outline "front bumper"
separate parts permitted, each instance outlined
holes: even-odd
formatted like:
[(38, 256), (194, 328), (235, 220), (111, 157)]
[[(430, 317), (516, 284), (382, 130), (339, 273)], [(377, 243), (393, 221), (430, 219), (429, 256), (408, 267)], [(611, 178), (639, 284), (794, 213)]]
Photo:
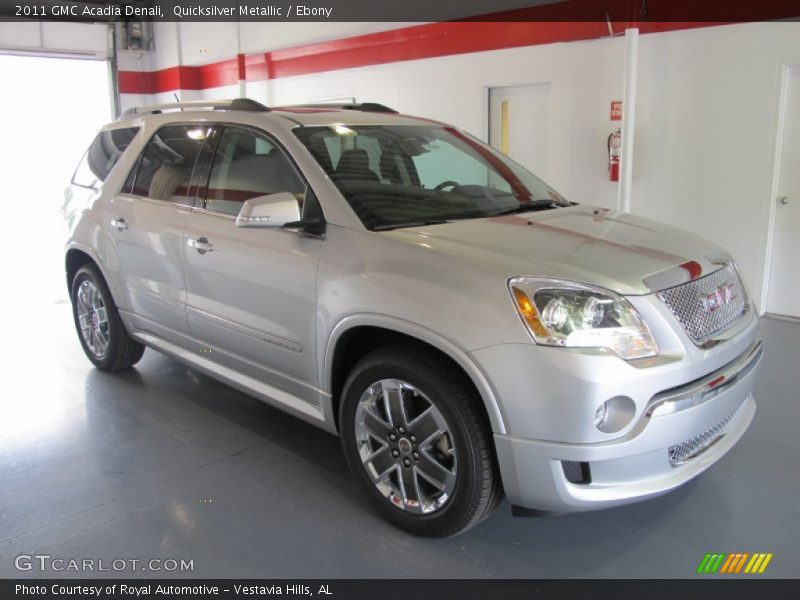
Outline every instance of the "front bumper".
[[(676, 374), (668, 367), (654, 367), (652, 373), (639, 373), (615, 382), (613, 374), (584, 376), (585, 388), (574, 384), (572, 411), (559, 410), (555, 420), (584, 419), (594, 410), (596, 398), (589, 400), (587, 410), (579, 410), (586, 402), (580, 397), (586, 389), (605, 398), (623, 393), (635, 401), (637, 409), (631, 425), (609, 439), (582, 443), (578, 440), (533, 439), (515, 432), (558, 430), (577, 435), (577, 429), (564, 429), (563, 425), (542, 423), (535, 425), (510, 421), (509, 434), (495, 434), (495, 444), (504, 487), (513, 506), (549, 512), (568, 512), (604, 508), (653, 497), (670, 491), (696, 476), (722, 457), (742, 436), (753, 419), (756, 407), (752, 392), (762, 354), (761, 344), (753, 325), (714, 359), (705, 361), (713, 370), (678, 387), (664, 385), (662, 370)], [(587, 478), (579, 484), (565, 473), (564, 461), (581, 463)], [(727, 361), (719, 366), (719, 356)], [(732, 350), (738, 353), (731, 359)]]

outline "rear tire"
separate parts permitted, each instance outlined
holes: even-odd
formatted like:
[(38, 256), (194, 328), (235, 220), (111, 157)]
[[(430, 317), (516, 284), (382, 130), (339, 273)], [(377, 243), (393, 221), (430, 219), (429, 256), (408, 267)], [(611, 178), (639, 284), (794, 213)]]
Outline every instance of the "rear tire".
[(101, 371), (116, 371), (131, 367), (142, 358), (145, 347), (132, 339), (125, 329), (104, 278), (93, 265), (87, 264), (78, 270), (73, 280), (71, 294), (74, 320), (80, 343), (87, 357)]
[(490, 514), (502, 497), (499, 472), (494, 454), (491, 428), (475, 390), (452, 364), (433, 351), (416, 344), (400, 344), (376, 350), (365, 357), (351, 371), (343, 389), (340, 413), (340, 431), (343, 448), (351, 472), (379, 512), (395, 525), (418, 536), (444, 537), (458, 534), (476, 525)]

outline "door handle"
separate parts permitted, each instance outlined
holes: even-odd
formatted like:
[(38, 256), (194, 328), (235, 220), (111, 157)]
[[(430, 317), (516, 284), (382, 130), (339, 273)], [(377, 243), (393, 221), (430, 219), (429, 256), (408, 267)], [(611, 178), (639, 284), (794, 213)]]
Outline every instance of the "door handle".
[(202, 237), (195, 239), (188, 238), (187, 242), (188, 246), (195, 249), (198, 253), (203, 254), (213, 251), (213, 246), (206, 237)]
[(112, 227), (116, 228), (117, 230), (121, 232), (128, 229), (128, 225), (124, 218), (117, 219), (111, 219), (110, 223)]
[(783, 197), (779, 197), (778, 200), (780, 204), (785, 206), (789, 204), (789, 201), (787, 196), (781, 196)]

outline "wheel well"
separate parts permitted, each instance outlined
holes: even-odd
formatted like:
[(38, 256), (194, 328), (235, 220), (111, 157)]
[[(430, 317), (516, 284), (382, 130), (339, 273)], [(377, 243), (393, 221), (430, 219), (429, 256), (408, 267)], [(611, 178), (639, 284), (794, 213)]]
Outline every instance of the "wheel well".
[[(366, 355), (379, 348), (399, 343), (409, 343), (417, 345), (436, 354), (451, 365), (454, 370), (462, 374), (466, 383), (470, 386), (475, 393), (477, 398), (482, 398), (473, 380), (453, 358), (438, 348), (415, 337), (392, 330), (373, 326), (359, 326), (346, 331), (337, 342), (334, 355), (332, 369), (332, 411), (338, 427), (340, 401), (345, 382), (352, 368)], [(480, 401), (480, 406), (489, 421), (485, 406)]]
[(66, 277), (68, 290), (71, 292), (72, 282), (78, 270), (86, 264), (96, 265), (94, 261), (88, 254), (80, 250), (72, 249), (67, 252), (65, 264), (66, 270)]

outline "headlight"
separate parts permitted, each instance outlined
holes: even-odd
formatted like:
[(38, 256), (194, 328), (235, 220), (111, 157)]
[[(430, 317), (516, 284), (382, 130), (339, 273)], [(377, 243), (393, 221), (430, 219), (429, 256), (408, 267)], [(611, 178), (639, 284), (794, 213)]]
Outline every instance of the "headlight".
[(581, 284), (553, 280), (524, 278), (511, 279), (509, 285), (516, 307), (524, 323), (538, 344), (564, 347), (607, 348), (626, 360), (655, 356), (658, 352), (658, 347), (648, 327), (631, 304), (626, 299), (607, 290)]

